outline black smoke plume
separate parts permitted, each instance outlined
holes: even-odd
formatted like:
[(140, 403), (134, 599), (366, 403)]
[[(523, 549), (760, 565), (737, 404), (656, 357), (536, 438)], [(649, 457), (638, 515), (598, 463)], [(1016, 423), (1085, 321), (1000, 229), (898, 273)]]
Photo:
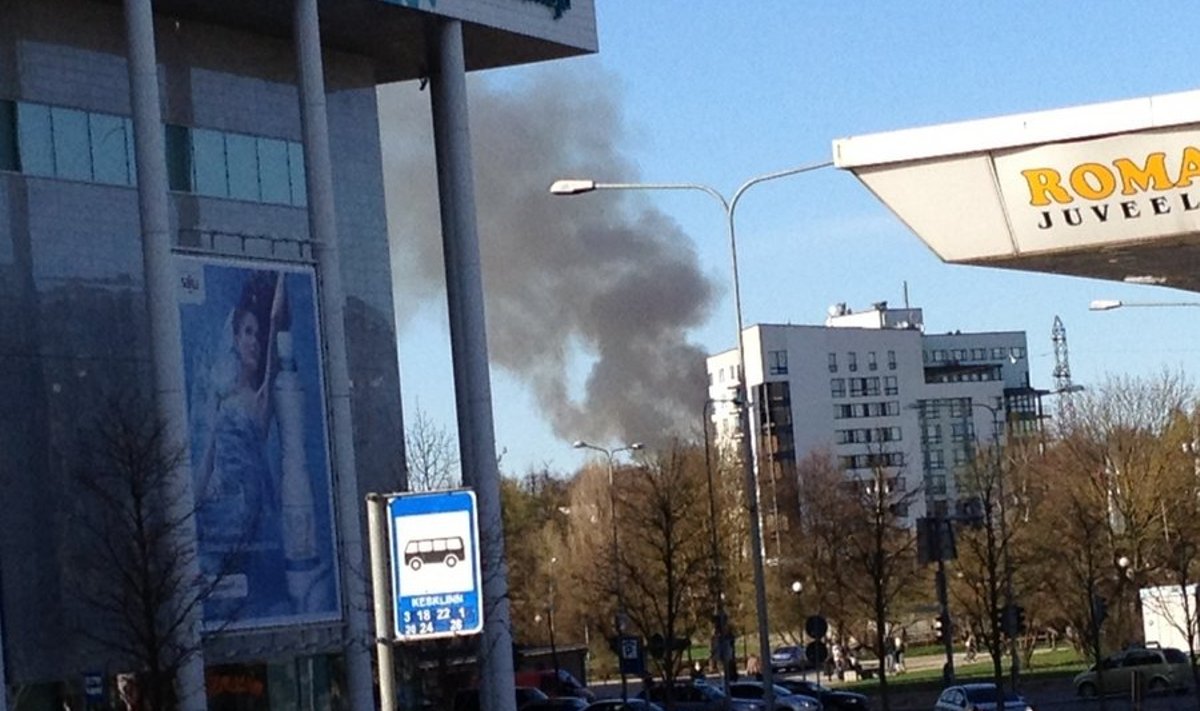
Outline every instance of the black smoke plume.
[[(530, 386), (556, 434), (565, 439), (662, 441), (667, 435), (693, 433), (699, 425), (706, 386), (704, 350), (688, 340), (688, 329), (704, 323), (715, 297), (715, 286), (701, 271), (693, 245), (673, 220), (649, 206), (643, 193), (611, 190), (573, 198), (550, 196), (546, 188), (557, 177), (589, 177), (604, 181), (638, 181), (636, 164), (624, 146), (629, 139), (617, 94), (603, 77), (567, 78), (543, 72), (525, 84), (503, 86), (474, 79), (470, 84), (470, 116), (491, 360)], [(445, 298), (429, 95), (412, 83), (380, 89), (380, 115), (399, 321), (418, 299)], [(591, 361), (582, 392), (572, 390), (570, 373)]]

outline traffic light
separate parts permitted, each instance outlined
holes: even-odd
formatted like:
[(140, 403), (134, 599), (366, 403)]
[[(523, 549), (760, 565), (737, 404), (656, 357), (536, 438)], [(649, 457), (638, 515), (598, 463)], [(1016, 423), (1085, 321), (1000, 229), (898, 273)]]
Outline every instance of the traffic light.
[(933, 626), (939, 643), (944, 644), (948, 642), (952, 642), (952, 624), (945, 615), (940, 615), (934, 621)]
[(1015, 605), (1016, 625), (1017, 634), (1021, 634), (1025, 633), (1027, 629), (1025, 615), (1025, 609), (1019, 605)]

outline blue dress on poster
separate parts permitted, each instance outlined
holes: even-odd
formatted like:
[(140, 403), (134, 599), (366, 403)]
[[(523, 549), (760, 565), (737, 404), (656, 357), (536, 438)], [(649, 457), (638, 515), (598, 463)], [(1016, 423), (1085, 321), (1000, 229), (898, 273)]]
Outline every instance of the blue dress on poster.
[(312, 280), (306, 275), (207, 264), (191, 278), (196, 292), (181, 295), (181, 311), (189, 390), (189, 424), (197, 506), (196, 516), (200, 567), (209, 590), (204, 601), (204, 620), (210, 626), (240, 626), (283, 623), (299, 618), (328, 619), (338, 614), (319, 366), (319, 352), (313, 328)]

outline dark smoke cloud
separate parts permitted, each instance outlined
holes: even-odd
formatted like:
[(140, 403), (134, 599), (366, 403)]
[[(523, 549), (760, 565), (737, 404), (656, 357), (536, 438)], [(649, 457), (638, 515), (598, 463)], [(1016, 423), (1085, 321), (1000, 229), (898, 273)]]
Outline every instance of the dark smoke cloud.
[[(704, 350), (688, 341), (688, 330), (704, 322), (714, 301), (714, 285), (701, 271), (693, 245), (673, 220), (647, 205), (644, 194), (614, 191), (574, 198), (550, 197), (546, 188), (555, 177), (585, 177), (626, 182), (640, 179), (635, 164), (622, 147), (629, 139), (617, 96), (605, 78), (567, 79), (544, 72), (526, 84), (502, 89), (481, 80), (470, 83), (470, 114), (491, 359), (530, 386), (556, 434), (564, 439), (660, 441), (667, 436), (695, 431), (705, 394)], [(444, 281), (428, 94), (408, 83), (379, 91), (392, 249), (401, 326), (416, 299), (443, 298)], [(572, 391), (570, 370), (580, 356), (592, 361), (582, 393)]]

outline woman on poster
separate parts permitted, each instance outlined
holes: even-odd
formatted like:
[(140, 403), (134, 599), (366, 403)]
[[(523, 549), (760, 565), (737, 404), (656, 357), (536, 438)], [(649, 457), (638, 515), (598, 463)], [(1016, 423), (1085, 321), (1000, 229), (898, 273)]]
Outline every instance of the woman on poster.
[[(206, 603), (206, 618), (227, 622), (279, 617), (319, 609), (323, 605), (321, 580), (329, 575), (316, 550), (311, 485), (303, 452), (303, 418), (291, 350), (290, 320), (284, 274), (254, 270), (245, 277), (238, 302), (229, 313), (209, 375), (206, 401), (208, 433), (198, 473), (198, 502), (197, 523), (203, 572), (216, 587)], [(279, 432), (272, 448), (272, 430)]]

